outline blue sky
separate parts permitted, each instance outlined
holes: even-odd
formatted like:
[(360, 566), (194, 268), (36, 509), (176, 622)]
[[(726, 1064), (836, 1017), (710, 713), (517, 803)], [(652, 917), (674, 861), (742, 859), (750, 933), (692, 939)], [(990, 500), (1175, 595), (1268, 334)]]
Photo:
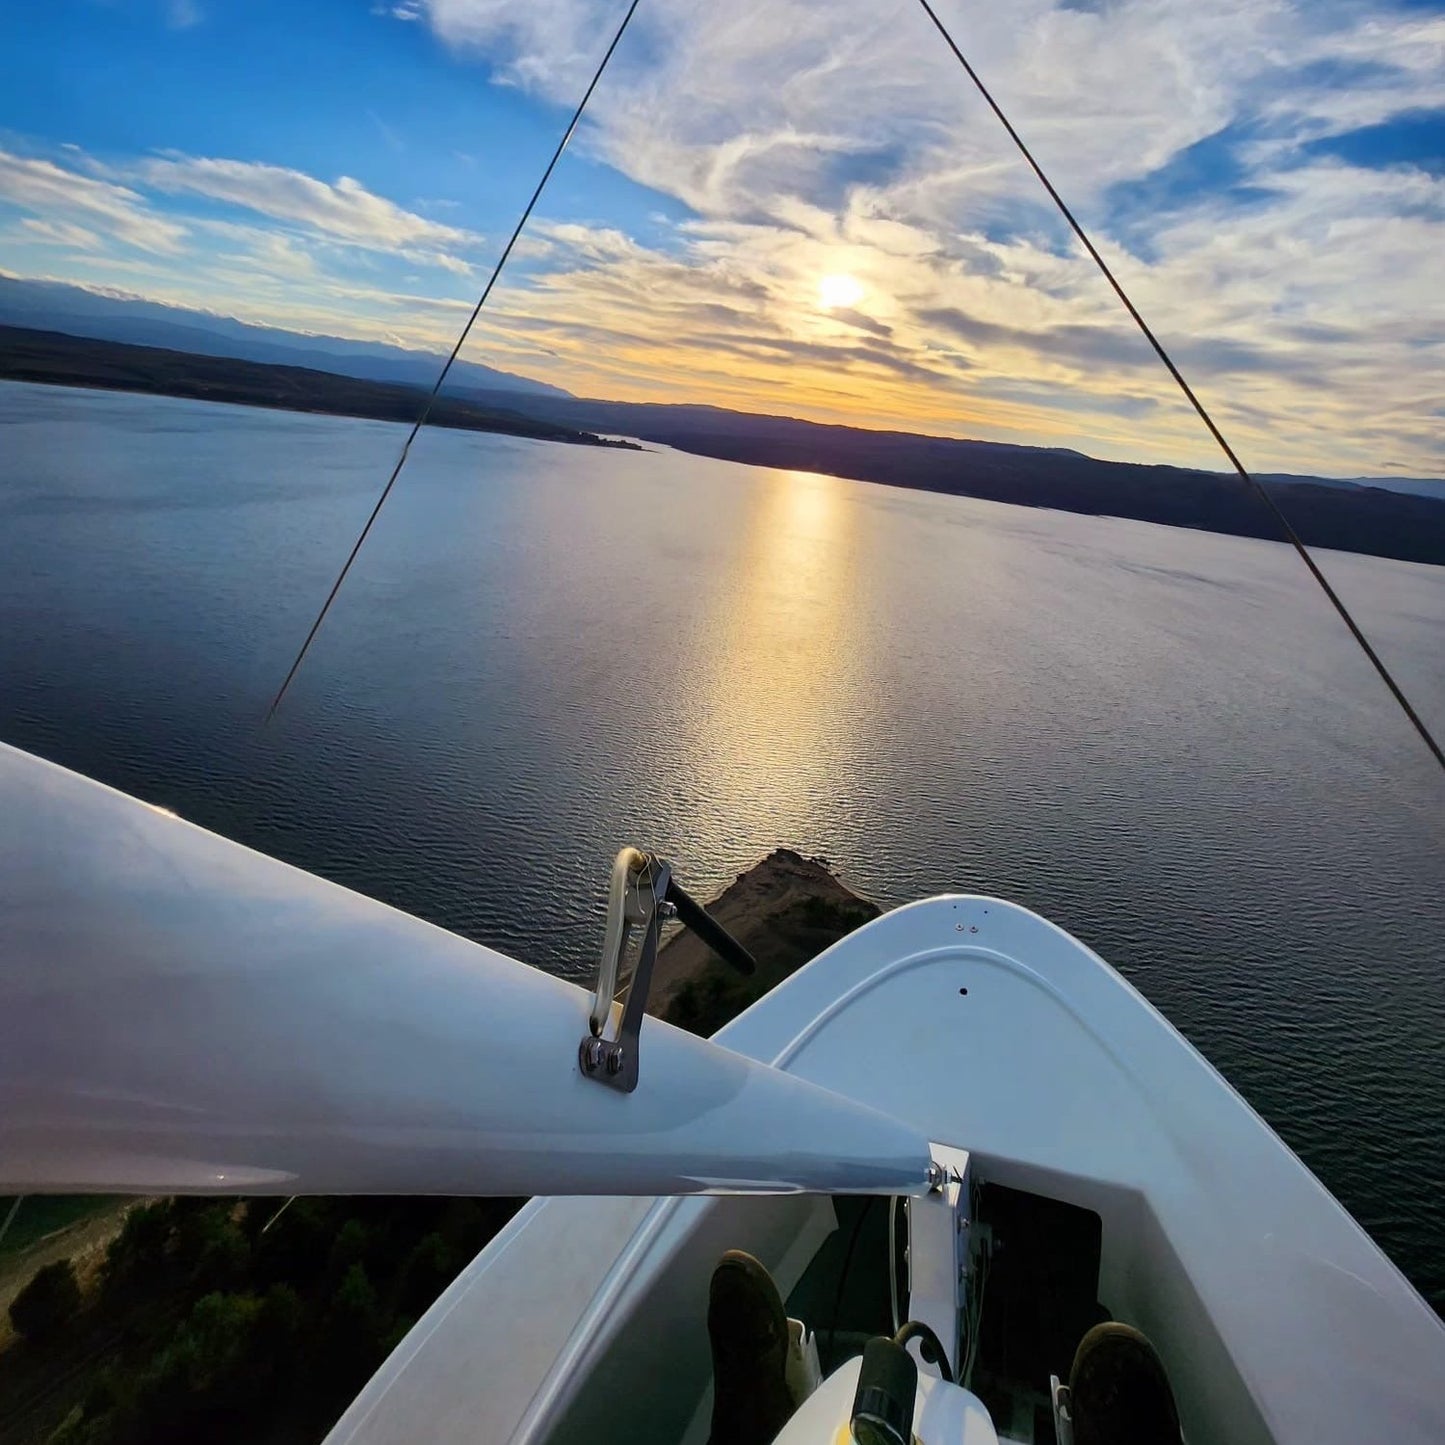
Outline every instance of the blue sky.
[[(483, 232), (501, 232), (512, 225), (555, 143), (566, 110), (513, 87), (489, 84), (486, 66), (454, 56), (424, 24), (399, 22), (391, 11), (345, 0), (233, 0), (228, 4), (205, 0), (60, 0), (0, 15), (0, 124), (22, 136), (70, 143), (101, 159), (171, 151), (262, 161), (318, 177), (354, 176), (382, 196)], [(552, 201), (565, 211), (603, 211), (637, 225), (667, 203), (596, 164), (573, 163), (558, 178)]]
[[(468, 355), (595, 395), (694, 401), (1214, 465), (1207, 444), (910, 1), (646, 0)], [(67, 281), (301, 330), (439, 348), (449, 345), (623, 7), (615, 0), (58, 0), (0, 10), (0, 272)], [(1246, 454), (1262, 469), (1445, 472), (1438, 411), (1445, 384), (1445, 108), (1445, 7), (1343, 0), (1118, 0), (1089, 6), (1034, 0), (985, 9), (947, 0), (940, 10)]]

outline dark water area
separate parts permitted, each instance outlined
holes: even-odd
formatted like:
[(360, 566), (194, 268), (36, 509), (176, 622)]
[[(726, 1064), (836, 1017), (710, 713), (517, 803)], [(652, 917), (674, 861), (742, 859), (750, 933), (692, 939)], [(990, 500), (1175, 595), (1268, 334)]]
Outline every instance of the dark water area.
[[(886, 906), (942, 890), (996, 893), (1040, 910), (1101, 953), (1158, 1005), (1292, 1145), (1437, 1306), (1445, 1296), (1445, 783), (1293, 556), (1281, 545), (731, 465), (663, 451), (615, 453), (467, 433), (426, 433), (280, 715), (263, 728), (265, 708), (395, 457), (398, 427), (155, 398), (0, 383), (0, 738), (176, 810), (185, 817), (567, 977), (590, 978), (600, 942), (606, 867), (622, 842), (663, 851), (703, 897), (778, 844), (827, 857), (847, 883)], [(1428, 720), (1445, 730), (1445, 569), (1325, 552), (1324, 565)]]

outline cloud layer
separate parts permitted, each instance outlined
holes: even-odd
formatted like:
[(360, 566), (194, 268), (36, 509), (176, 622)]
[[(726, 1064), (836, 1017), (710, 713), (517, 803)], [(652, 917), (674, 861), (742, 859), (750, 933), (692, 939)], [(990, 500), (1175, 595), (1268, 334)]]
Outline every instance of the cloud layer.
[[(740, 0), (645, 0), (577, 138), (578, 164), (604, 165), (654, 194), (672, 221), (620, 222), (603, 196), (582, 215), (543, 210), (483, 319), (472, 354), (595, 395), (692, 401), (1084, 448), (1124, 457), (1218, 465), (1201, 431), (913, 0)], [(1024, 0), (992, 9), (943, 0), (939, 11), (1248, 461), (1264, 469), (1445, 473), (1440, 397), (1445, 394), (1445, 170), (1441, 150), (1392, 155), (1389, 137), (1445, 128), (1445, 15), (1354, 0)], [(103, 165), (82, 155), (0, 154), (0, 197), (17, 215), (5, 242), (62, 274), (184, 300), (200, 291), (254, 320), (442, 346), (481, 279), (488, 249), (476, 232), (409, 208), (346, 176), (326, 181), (277, 164), (170, 153)], [(560, 110), (574, 103), (625, 8), (616, 0), (413, 0), (376, 7), (371, 23), (429, 32), (458, 62)], [(164, 258), (186, 255), (196, 263), (186, 280)]]
[(152, 190), (203, 196), (334, 237), (348, 243), (379, 249), (402, 249), (419, 246), (435, 248), (466, 247), (480, 239), (464, 230), (424, 218), (372, 193), (356, 180), (342, 175), (334, 184), (321, 181), (296, 170), (262, 163), (190, 157), (177, 153), (143, 162), (134, 168), (135, 177)]
[[(732, 6), (677, 0), (642, 10), (594, 104), (588, 152), (693, 211), (672, 245), (645, 250), (601, 229), (554, 228), (551, 264), (508, 300), (509, 316), (592, 385), (628, 395), (726, 396), (733, 403), (1046, 440), (1214, 465), (1207, 443), (916, 4), (839, 0), (824, 9), (795, 0)], [(1445, 188), (1438, 169), (1357, 164), (1330, 154), (1327, 142), (1438, 107), (1445, 92), (1445, 16), (1352, 3), (1292, 4), (1279, 0), (1128, 0), (1097, 4), (1028, 0), (992, 9), (943, 0), (938, 10), (1200, 389), (1265, 465), (1355, 470), (1444, 470), (1438, 400), (1445, 388), (1445, 297), (1435, 275), (1445, 244)], [(562, 103), (579, 92), (621, 9), (599, 0), (423, 0), (426, 21), (456, 51), (485, 58), (501, 78)], [(856, 275), (865, 295), (848, 316), (817, 306), (819, 276)]]

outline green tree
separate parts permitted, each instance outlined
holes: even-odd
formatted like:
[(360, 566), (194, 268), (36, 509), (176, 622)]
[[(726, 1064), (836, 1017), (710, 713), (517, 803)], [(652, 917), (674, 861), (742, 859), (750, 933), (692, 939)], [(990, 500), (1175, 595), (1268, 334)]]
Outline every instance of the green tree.
[(109, 1244), (103, 1270), (104, 1283), (107, 1290), (154, 1283), (164, 1268), (172, 1227), (170, 1204), (165, 1200), (133, 1207), (126, 1215), (120, 1232)]
[(17, 1333), (27, 1340), (38, 1343), (57, 1335), (76, 1313), (81, 1301), (80, 1290), (70, 1260), (65, 1259), (42, 1267), (15, 1297), (9, 1307), (10, 1320)]
[(389, 1332), (390, 1321), (383, 1315), (377, 1293), (362, 1264), (350, 1265), (331, 1299), (322, 1322), (316, 1360), (319, 1377), (313, 1382), (329, 1393), (356, 1391), (380, 1362), (384, 1338)]
[(328, 1275), (338, 1281), (342, 1280), (353, 1265), (366, 1264), (371, 1241), (368, 1230), (358, 1218), (348, 1218), (335, 1237), (328, 1258)]
[(253, 1352), (257, 1371), (279, 1381), (285, 1381), (294, 1374), (295, 1362), (305, 1323), (305, 1307), (297, 1292), (288, 1285), (277, 1284), (270, 1287), (262, 1298), (260, 1310), (255, 1320)]
[(173, 1248), (177, 1264), (197, 1288), (215, 1291), (232, 1286), (241, 1280), (250, 1257), (250, 1244), (235, 1218), (236, 1208), (231, 1200), (177, 1200), (174, 1205), (177, 1218), (173, 1241)]
[(298, 1198), (256, 1239), (253, 1274), (258, 1284), (285, 1283), (304, 1294), (326, 1269), (330, 1250), (339, 1228), (332, 1202), (326, 1199)]

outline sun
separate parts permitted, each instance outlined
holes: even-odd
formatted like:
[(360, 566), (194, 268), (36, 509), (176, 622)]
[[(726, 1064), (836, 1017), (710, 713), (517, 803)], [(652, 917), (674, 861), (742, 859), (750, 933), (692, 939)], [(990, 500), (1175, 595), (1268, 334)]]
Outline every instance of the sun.
[(854, 276), (844, 273), (831, 273), (821, 277), (818, 283), (818, 293), (821, 306), (825, 309), (843, 308), (847, 309), (855, 307), (864, 295), (864, 288)]

